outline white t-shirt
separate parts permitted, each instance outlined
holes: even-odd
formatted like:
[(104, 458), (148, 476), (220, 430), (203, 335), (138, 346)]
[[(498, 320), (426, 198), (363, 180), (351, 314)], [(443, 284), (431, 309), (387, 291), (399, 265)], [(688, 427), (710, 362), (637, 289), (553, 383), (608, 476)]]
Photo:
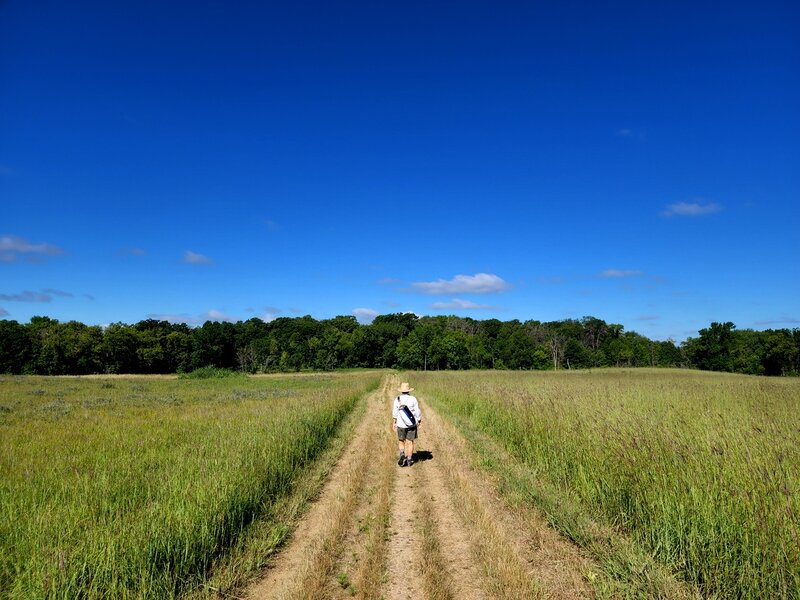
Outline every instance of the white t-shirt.
[(422, 416), (418, 402), (415, 396), (408, 394), (402, 394), (395, 398), (393, 404), (392, 417), (396, 422), (398, 427), (406, 428), (400, 414), (400, 407), (404, 405), (408, 407), (416, 419), (417, 423), (421, 422)]

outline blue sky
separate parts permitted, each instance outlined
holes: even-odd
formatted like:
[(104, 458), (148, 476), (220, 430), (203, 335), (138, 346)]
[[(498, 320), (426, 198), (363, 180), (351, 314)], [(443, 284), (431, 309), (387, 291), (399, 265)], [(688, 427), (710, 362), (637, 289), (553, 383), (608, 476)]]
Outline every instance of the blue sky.
[(684, 339), (716, 320), (756, 329), (800, 326), (800, 8), (793, 2), (519, 2), (134, 2), (30, 2), (0, 1), (0, 317), (25, 322), (34, 314), (94, 324), (160, 318), (197, 324), (206, 319), (355, 314), (365, 323), (375, 314), (398, 312), (544, 321), (593, 315), (657, 339)]

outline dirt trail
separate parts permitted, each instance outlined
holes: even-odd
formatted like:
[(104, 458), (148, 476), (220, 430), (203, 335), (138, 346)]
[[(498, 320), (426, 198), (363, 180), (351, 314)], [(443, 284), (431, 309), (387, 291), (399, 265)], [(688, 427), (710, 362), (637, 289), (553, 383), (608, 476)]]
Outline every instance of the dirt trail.
[(251, 599), (329, 599), (364, 598), (393, 600), (407, 598), (447, 599), (530, 598), (587, 598), (593, 596), (582, 577), (591, 567), (574, 546), (563, 539), (532, 511), (512, 511), (499, 499), (493, 482), (469, 467), (467, 442), (449, 423), (438, 417), (422, 399), (423, 421), (417, 446), (417, 461), (410, 469), (397, 466), (397, 443), (390, 429), (391, 403), (400, 382), (395, 376), (386, 376), (381, 388), (367, 398), (366, 412), (323, 489), (287, 545), (261, 579), (239, 595)]
[[(413, 497), (414, 489), (417, 484), (417, 467), (401, 468), (395, 464), (397, 471), (393, 481), (388, 560), (388, 582), (384, 594), (387, 599), (408, 597), (417, 598), (422, 597), (418, 578), (413, 576), (421, 559), (420, 550), (420, 534), (417, 521), (418, 509)], [(396, 443), (393, 443), (393, 457), (397, 455)]]

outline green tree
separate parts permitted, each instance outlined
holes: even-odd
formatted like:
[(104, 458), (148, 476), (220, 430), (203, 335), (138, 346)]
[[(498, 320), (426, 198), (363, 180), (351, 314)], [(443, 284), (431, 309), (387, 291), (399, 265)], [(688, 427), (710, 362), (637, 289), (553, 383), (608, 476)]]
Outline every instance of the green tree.
[(787, 329), (781, 330), (769, 330), (762, 333), (763, 339), (763, 349), (762, 364), (765, 375), (786, 375), (793, 372), (797, 359), (798, 348), (795, 344), (791, 332)]
[(203, 326), (192, 330), (193, 338), (192, 369), (209, 366), (232, 369), (236, 368), (237, 362), (235, 340), (235, 329), (233, 324), (225, 322), (206, 321)]
[(436, 336), (430, 346), (430, 359), (432, 364), (438, 369), (465, 369), (469, 368), (469, 350), (467, 344), (467, 334), (461, 331), (450, 330), (442, 333)]
[(0, 373), (19, 374), (23, 372), (31, 359), (31, 344), (25, 327), (14, 320), (0, 320)]
[(57, 334), (56, 330), (59, 324), (57, 320), (42, 316), (34, 316), (25, 327), (31, 350), (31, 359), (24, 369), (24, 372), (34, 374), (57, 374), (59, 367), (59, 359), (55, 351)]
[(192, 367), (192, 337), (190, 332), (183, 329), (176, 328), (167, 335), (164, 341), (167, 368), (166, 372), (176, 372), (181, 373), (190, 371)]
[(100, 349), (103, 364), (106, 372), (118, 374), (125, 373), (140, 373), (138, 359), (138, 338), (135, 328), (122, 323), (115, 323), (108, 326), (104, 333)]
[(398, 343), (396, 353), (398, 366), (403, 369), (420, 370), (425, 369), (425, 354), (419, 334), (413, 331), (411, 334), (401, 339)]
[(696, 367), (703, 370), (720, 371), (732, 371), (731, 352), (733, 348), (733, 332), (735, 325), (731, 322), (722, 323), (712, 322), (710, 327), (699, 331), (699, 338), (688, 338), (687, 343), (687, 352), (692, 363)]

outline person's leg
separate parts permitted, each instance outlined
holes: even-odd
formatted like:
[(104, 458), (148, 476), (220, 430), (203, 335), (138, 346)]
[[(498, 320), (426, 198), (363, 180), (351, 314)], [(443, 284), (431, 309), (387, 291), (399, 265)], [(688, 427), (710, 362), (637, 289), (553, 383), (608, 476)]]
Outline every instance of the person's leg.
[(400, 466), (404, 466), (406, 456), (405, 452), (406, 440), (405, 430), (401, 428), (397, 428), (398, 436), (398, 452), (399, 450), (398, 465)]
[(413, 460), (414, 444), (414, 439), (406, 439), (405, 444), (405, 453), (408, 460), (411, 461)]
[(409, 465), (413, 463), (413, 454), (415, 442), (417, 435), (417, 428), (412, 428), (407, 430), (405, 438), (406, 443), (405, 448), (406, 457)]

